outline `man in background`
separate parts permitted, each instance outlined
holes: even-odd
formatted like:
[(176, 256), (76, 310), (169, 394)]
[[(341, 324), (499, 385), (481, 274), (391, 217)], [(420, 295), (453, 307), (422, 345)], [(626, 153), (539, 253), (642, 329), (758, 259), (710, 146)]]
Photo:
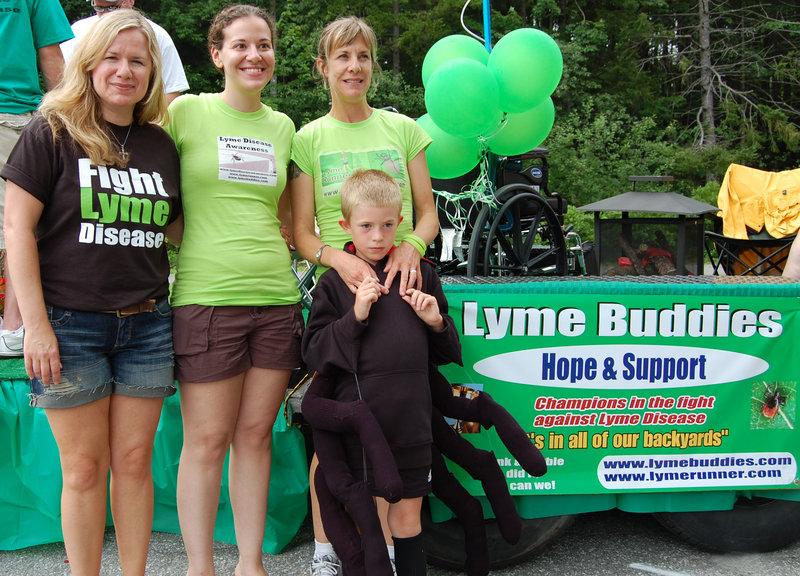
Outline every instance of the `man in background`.
[[(0, 0), (0, 35), (7, 52), (0, 59), (0, 170), (4, 167), (10, 153), (18, 139), (20, 133), (30, 120), (42, 97), (39, 74), (40, 70), (47, 89), (52, 89), (61, 79), (64, 63), (58, 44), (73, 36), (68, 21), (58, 0)], [(0, 268), (6, 280), (3, 317), (0, 321), (0, 357), (21, 357), (23, 353), (23, 326), (14, 291), (5, 266), (5, 237), (0, 231)], [(0, 222), (4, 216), (5, 202), (5, 181), (0, 178)]]
[[(177, 50), (168, 32), (162, 27), (148, 19), (154, 31), (161, 50), (162, 62), (162, 78), (168, 104), (182, 92), (190, 88)], [(130, 9), (134, 7), (135, 0), (91, 0), (91, 4), (95, 12), (92, 16), (79, 20), (72, 24), (72, 28), (75, 38), (63, 43), (61, 47), (65, 62), (69, 61), (78, 43), (96, 21), (105, 14), (120, 9)]]

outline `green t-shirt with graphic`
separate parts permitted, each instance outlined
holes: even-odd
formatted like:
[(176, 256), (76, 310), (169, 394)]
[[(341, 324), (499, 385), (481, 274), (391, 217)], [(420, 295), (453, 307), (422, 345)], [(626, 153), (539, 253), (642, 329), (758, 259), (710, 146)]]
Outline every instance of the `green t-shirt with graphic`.
[(413, 201), (411, 184), (408, 172), (408, 163), (429, 146), (432, 141), (422, 127), (406, 116), (385, 110), (375, 109), (367, 120), (357, 123), (343, 123), (327, 115), (304, 126), (295, 136), (292, 147), (292, 159), (303, 172), (313, 177), (314, 183), (316, 218), (321, 240), (325, 243), (340, 249), (351, 238), (338, 223), (342, 217), (339, 191), (342, 183), (351, 172), (360, 169), (377, 169), (385, 171), (394, 177), (400, 187), (403, 196), (402, 221), (398, 229), (396, 243), (413, 230)]

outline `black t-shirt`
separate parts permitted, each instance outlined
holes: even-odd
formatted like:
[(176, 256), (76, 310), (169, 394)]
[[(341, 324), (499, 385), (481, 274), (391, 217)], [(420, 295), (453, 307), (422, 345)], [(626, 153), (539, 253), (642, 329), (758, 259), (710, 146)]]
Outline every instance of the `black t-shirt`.
[[(125, 143), (130, 158), (127, 168), (95, 166), (63, 130), (54, 144), (50, 125), (39, 115), (24, 130), (0, 176), (15, 183), (45, 205), (36, 230), (43, 291), (46, 304), (63, 308), (88, 311), (112, 310), (167, 295), (169, 267), (165, 243), (165, 226), (180, 214), (179, 192), (180, 188), (179, 161), (174, 143), (164, 130), (153, 124), (133, 125)], [(118, 139), (123, 142), (129, 128), (112, 126)]]

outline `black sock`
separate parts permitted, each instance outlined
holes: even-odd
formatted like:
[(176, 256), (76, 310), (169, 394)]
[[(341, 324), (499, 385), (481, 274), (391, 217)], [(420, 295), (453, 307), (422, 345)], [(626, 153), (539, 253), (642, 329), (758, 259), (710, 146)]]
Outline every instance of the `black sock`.
[(423, 536), (421, 532), (417, 535), (409, 538), (399, 538), (393, 537), (395, 549), (395, 564), (397, 576), (425, 576), (427, 573), (426, 561), (423, 543)]

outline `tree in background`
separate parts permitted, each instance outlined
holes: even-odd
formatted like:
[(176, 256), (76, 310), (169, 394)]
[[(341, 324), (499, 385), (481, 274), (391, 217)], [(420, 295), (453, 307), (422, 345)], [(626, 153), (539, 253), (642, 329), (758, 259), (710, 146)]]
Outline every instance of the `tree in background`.
[[(532, 26), (549, 33), (559, 44), (564, 58), (564, 75), (553, 97), (556, 109), (555, 128), (544, 143), (550, 150), (551, 184), (574, 205), (580, 205), (627, 190), (630, 174), (671, 174), (677, 177), (672, 189), (709, 196), (708, 179), (720, 178), (731, 161), (773, 171), (796, 167), (800, 140), (800, 25), (797, 1), (703, 0), (491, 0), (493, 42), (517, 27)], [(379, 36), (379, 60), (384, 71), (369, 100), (376, 106), (392, 106), (413, 118), (425, 112), (420, 70), (427, 50), (441, 37), (463, 32), (460, 20), (465, 0), (328, 0), (268, 0), (254, 2), (275, 14), (279, 29), (275, 78), (265, 92), (265, 101), (288, 114), (298, 127), (328, 111), (327, 93), (311, 74), (318, 35), (325, 23), (341, 15), (354, 14), (367, 18)], [(210, 62), (205, 42), (209, 20), (228, 0), (137, 0), (136, 7), (170, 31), (185, 65), (192, 92), (213, 92), (221, 89), (221, 78)], [(480, 36), (484, 34), (481, 1), (474, 0), (464, 10), (465, 25)], [(61, 0), (70, 21), (92, 14), (85, 0)], [(536, 62), (521, 72), (536, 81)]]
[(685, 104), (679, 111), (680, 121), (692, 135), (692, 144), (706, 151), (720, 146), (730, 149), (739, 149), (749, 158), (762, 157), (772, 169), (796, 167), (800, 140), (798, 121), (800, 117), (800, 95), (796, 88), (800, 83), (800, 27), (798, 4), (789, 2), (753, 2), (749, 0), (711, 0), (679, 1), (660, 18), (660, 33), (653, 38), (654, 52), (644, 61), (648, 64), (660, 63), (662, 75), (669, 87), (683, 98)]

